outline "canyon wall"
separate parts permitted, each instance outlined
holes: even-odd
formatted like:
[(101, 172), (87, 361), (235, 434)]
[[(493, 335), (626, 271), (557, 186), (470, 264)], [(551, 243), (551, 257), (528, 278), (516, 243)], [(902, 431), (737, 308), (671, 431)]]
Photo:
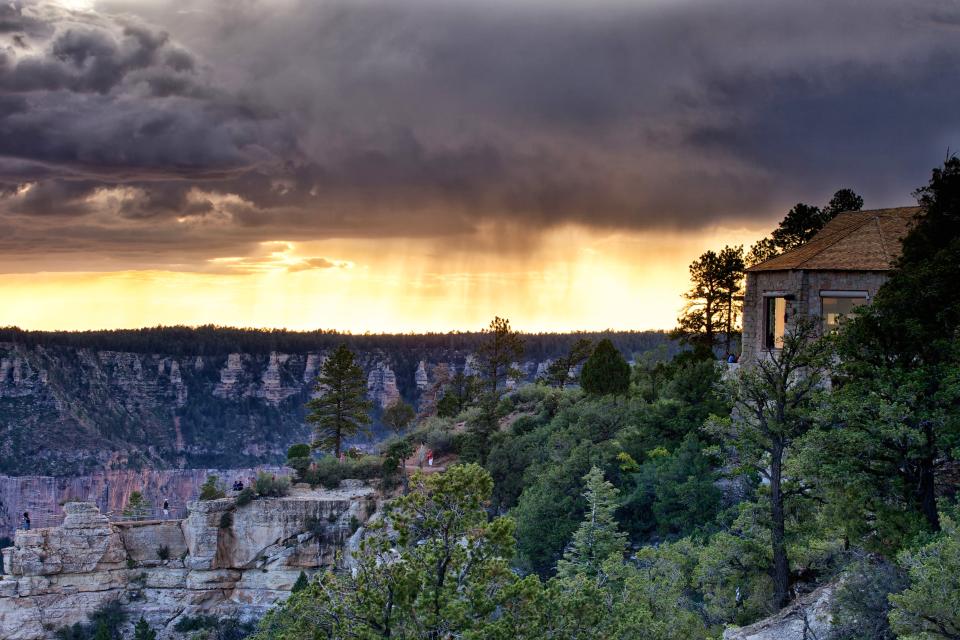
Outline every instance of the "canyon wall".
[(262, 498), (240, 508), (230, 499), (190, 502), (187, 518), (180, 520), (111, 523), (92, 502), (71, 502), (64, 505), (65, 517), (61, 526), (17, 532), (14, 546), (3, 550), (5, 575), (0, 581), (0, 636), (8, 640), (44, 640), (52, 637), (57, 628), (85, 621), (90, 613), (112, 601), (120, 602), (128, 615), (128, 627), (142, 616), (157, 630), (160, 639), (179, 637), (173, 629), (179, 620), (203, 614), (244, 620), (260, 618), (271, 605), (286, 597), (302, 570), (309, 575), (334, 564), (341, 549), (349, 559), (350, 539), (362, 535), (362, 526), (377, 510), (375, 490), (354, 481), (345, 481), (341, 489), (317, 491), (299, 487), (284, 498)]
[[(314, 395), (313, 383), (327, 352), (202, 355), (175, 356), (95, 350), (71, 347), (0, 343), (0, 429), (5, 434), (0, 444), (0, 474), (74, 476), (104, 469), (199, 468), (243, 468), (283, 461), (288, 445), (309, 438), (304, 405)], [(450, 373), (470, 367), (469, 354), (454, 350), (432, 350), (427, 352), (370, 350), (357, 353), (368, 380), (368, 395), (374, 405), (375, 433), (383, 433), (376, 421), (382, 409), (401, 398), (423, 411), (430, 411)], [(519, 382), (534, 380), (544, 362), (518, 362), (524, 376)]]
[(0, 536), (12, 536), (24, 512), (29, 512), (34, 527), (55, 526), (63, 519), (62, 505), (71, 501), (93, 502), (104, 514), (121, 512), (127, 505), (131, 494), (136, 490), (145, 497), (153, 512), (157, 513), (165, 500), (169, 503), (172, 515), (184, 516), (187, 502), (197, 498), (200, 487), (209, 475), (216, 475), (227, 486), (240, 479), (245, 485), (260, 471), (288, 475), (291, 471), (270, 465), (257, 468), (224, 470), (210, 469), (170, 469), (116, 470), (96, 472), (88, 475), (63, 477), (41, 476), (0, 476)]

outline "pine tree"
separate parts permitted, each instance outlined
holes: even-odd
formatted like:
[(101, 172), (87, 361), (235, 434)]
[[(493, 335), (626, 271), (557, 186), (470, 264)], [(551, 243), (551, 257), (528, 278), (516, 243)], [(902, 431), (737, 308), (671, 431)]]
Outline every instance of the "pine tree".
[(309, 580), (306, 575), (304, 571), (301, 571), (291, 590), (291, 593), (296, 593), (303, 590), (309, 586)]
[(817, 392), (821, 387), (828, 358), (827, 343), (815, 340), (819, 325), (814, 318), (801, 317), (785, 336), (783, 348), (740, 372), (733, 385), (733, 398), (737, 419), (710, 418), (706, 430), (718, 438), (725, 450), (737, 453), (730, 465), (738, 463), (740, 471), (757, 474), (767, 480), (769, 494), (775, 606), (786, 606), (789, 592), (789, 567), (785, 528), (788, 497), (803, 495), (783, 486), (788, 480), (784, 467), (798, 440), (812, 428)]
[(593, 352), (584, 365), (581, 374), (581, 387), (588, 393), (596, 395), (623, 394), (628, 391), (630, 382), (630, 366), (609, 339), (604, 339), (599, 342)]
[(558, 358), (551, 362), (544, 377), (547, 383), (556, 386), (562, 390), (567, 383), (572, 382), (571, 372), (574, 368), (584, 362), (591, 354), (594, 348), (592, 342), (587, 339), (581, 338), (576, 341), (567, 355)]
[(314, 426), (315, 439), (312, 445), (314, 449), (332, 450), (335, 456), (339, 457), (344, 439), (349, 438), (368, 426), (371, 422), (369, 412), (373, 406), (366, 398), (366, 385), (362, 369), (355, 361), (355, 355), (343, 343), (325, 362), (315, 384), (315, 389), (320, 395), (306, 403), (309, 410), (306, 420)]
[(726, 334), (725, 341), (728, 352), (739, 308), (739, 296), (745, 268), (745, 261), (742, 246), (731, 247), (726, 246), (719, 252), (709, 250), (688, 266), (693, 287), (684, 296), (688, 302), (679, 320), (671, 336), (706, 351), (712, 352), (716, 342), (716, 335), (722, 331)]
[(511, 364), (523, 357), (524, 347), (523, 339), (520, 334), (512, 329), (508, 319), (495, 317), (487, 329), (483, 331), (486, 339), (479, 347), (476, 354), (480, 364), (481, 372), (488, 385), (488, 391), (495, 396), (499, 393), (500, 383), (517, 374)]
[(147, 516), (151, 506), (140, 491), (133, 491), (129, 497), (127, 505), (122, 512), (124, 516), (136, 519), (140, 519)]
[(141, 616), (134, 628), (134, 640), (156, 640), (156, 632), (150, 628), (150, 626), (145, 619)]
[(570, 546), (557, 566), (558, 576), (565, 578), (571, 578), (577, 575), (600, 577), (602, 564), (612, 556), (621, 559), (626, 549), (626, 534), (618, 530), (617, 522), (614, 515), (618, 505), (617, 500), (618, 490), (604, 478), (603, 472), (598, 467), (593, 467), (584, 477), (586, 490), (584, 494), (588, 504), (584, 519), (572, 538)]

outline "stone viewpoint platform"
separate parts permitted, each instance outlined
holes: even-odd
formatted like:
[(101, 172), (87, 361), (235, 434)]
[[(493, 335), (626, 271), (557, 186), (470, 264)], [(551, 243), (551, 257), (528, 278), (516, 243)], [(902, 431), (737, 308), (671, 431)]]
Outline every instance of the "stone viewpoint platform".
[(301, 486), (282, 498), (261, 498), (239, 508), (231, 498), (188, 503), (188, 516), (182, 520), (112, 523), (90, 502), (71, 502), (64, 505), (65, 519), (61, 526), (16, 532), (15, 545), (3, 550), (4, 575), (0, 581), (0, 637), (9, 640), (38, 640), (52, 638), (57, 628), (86, 620), (89, 613), (112, 601), (120, 601), (129, 614), (129, 626), (143, 615), (162, 639), (173, 637), (172, 628), (181, 617), (205, 614), (243, 619), (259, 618), (274, 603), (286, 597), (302, 570), (309, 575), (333, 564), (340, 549), (349, 555), (349, 541), (377, 509), (375, 490), (355, 481), (347, 481), (337, 490), (312, 490)]

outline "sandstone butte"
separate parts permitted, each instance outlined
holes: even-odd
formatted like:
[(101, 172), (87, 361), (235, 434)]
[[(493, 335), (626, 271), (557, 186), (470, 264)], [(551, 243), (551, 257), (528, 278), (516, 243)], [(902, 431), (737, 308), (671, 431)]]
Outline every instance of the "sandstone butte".
[(176, 637), (172, 628), (181, 617), (207, 614), (244, 620), (259, 618), (270, 606), (286, 597), (302, 570), (309, 576), (333, 564), (342, 549), (345, 563), (362, 533), (362, 527), (377, 510), (376, 492), (358, 481), (346, 481), (336, 490), (313, 490), (297, 485), (286, 498), (260, 498), (240, 508), (230, 499), (190, 502), (186, 519), (142, 522), (110, 522), (92, 502), (71, 502), (64, 505), (65, 518), (61, 526), (17, 532), (14, 545), (3, 550), (4, 575), (0, 581), (0, 637), (9, 640), (36, 640), (52, 638), (56, 629), (86, 620), (88, 614), (110, 601), (119, 600), (129, 614), (128, 627), (142, 616), (157, 630), (160, 640)]

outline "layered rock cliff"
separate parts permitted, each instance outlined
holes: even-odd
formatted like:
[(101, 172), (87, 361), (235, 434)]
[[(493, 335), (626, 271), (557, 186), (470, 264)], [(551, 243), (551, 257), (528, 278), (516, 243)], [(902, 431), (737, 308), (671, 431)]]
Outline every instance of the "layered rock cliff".
[[(304, 406), (314, 393), (314, 381), (328, 353), (347, 340), (365, 374), (376, 421), (381, 410), (401, 398), (425, 413), (433, 409), (446, 381), (457, 372), (476, 373), (473, 354), (484, 338), (477, 333), (421, 336), (345, 336), (217, 329), (160, 328), (136, 331), (48, 334), (0, 328), (0, 474), (76, 476), (104, 469), (239, 468), (282, 462), (288, 445), (308, 438)], [(527, 336), (528, 360), (515, 364), (522, 374), (511, 386), (535, 380), (552, 358), (565, 353), (574, 340), (587, 334)], [(613, 338), (627, 355), (669, 343), (665, 335), (652, 332), (591, 335)]]
[(14, 546), (3, 550), (5, 575), (0, 581), (0, 636), (9, 640), (37, 640), (52, 638), (57, 628), (85, 621), (88, 615), (110, 601), (120, 601), (132, 622), (144, 616), (162, 639), (173, 637), (173, 626), (185, 616), (210, 615), (240, 619), (258, 618), (272, 605), (288, 595), (301, 570), (310, 575), (335, 563), (339, 549), (349, 551), (348, 540), (376, 511), (376, 497), (372, 488), (347, 480), (341, 489), (320, 491), (296, 489), (285, 498), (263, 498), (239, 508), (229, 499), (190, 503), (188, 517), (183, 520), (111, 523), (93, 503), (67, 502), (62, 526), (17, 532)]
[(154, 469), (101, 471), (82, 476), (57, 477), (45, 476), (0, 476), (0, 536), (12, 536), (24, 512), (29, 512), (35, 527), (53, 526), (60, 523), (63, 516), (61, 505), (73, 501), (94, 502), (104, 514), (121, 512), (127, 505), (131, 494), (136, 491), (142, 494), (155, 513), (164, 501), (168, 502), (174, 515), (184, 515), (187, 501), (197, 499), (200, 487), (209, 475), (216, 475), (225, 486), (231, 486), (236, 479), (246, 483), (260, 471), (275, 473), (281, 472), (281, 468), (268, 466), (255, 469), (212, 470), (208, 469), (158, 470)]

